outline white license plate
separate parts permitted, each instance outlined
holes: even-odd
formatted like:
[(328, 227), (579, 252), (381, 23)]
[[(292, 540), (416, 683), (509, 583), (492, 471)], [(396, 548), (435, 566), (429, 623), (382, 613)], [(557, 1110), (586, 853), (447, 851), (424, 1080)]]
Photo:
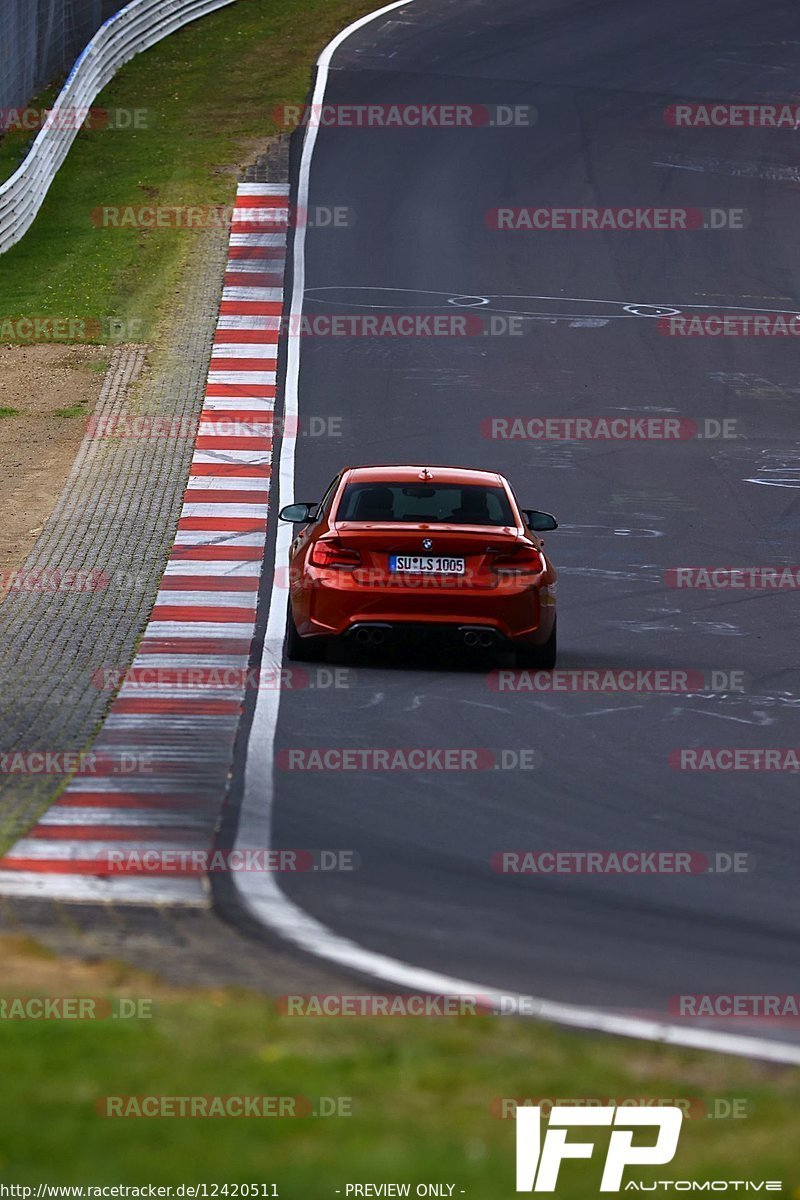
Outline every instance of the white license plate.
[(465, 573), (465, 560), (461, 558), (450, 558), (438, 556), (406, 556), (392, 555), (390, 559), (390, 573), (432, 573), (454, 575), (461, 575)]

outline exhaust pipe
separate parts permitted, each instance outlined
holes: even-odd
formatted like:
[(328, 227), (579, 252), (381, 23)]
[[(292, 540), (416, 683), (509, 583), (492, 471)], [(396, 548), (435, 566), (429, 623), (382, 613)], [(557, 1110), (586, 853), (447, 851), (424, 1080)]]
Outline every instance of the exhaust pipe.
[(357, 643), (363, 646), (370, 645), (378, 646), (383, 644), (386, 640), (387, 632), (384, 628), (378, 627), (372, 627), (368, 625), (361, 625), (350, 632), (348, 636), (353, 638)]
[(463, 645), (472, 649), (478, 648), (483, 649), (494, 647), (497, 643), (497, 636), (495, 630), (479, 627), (461, 628), (461, 637)]

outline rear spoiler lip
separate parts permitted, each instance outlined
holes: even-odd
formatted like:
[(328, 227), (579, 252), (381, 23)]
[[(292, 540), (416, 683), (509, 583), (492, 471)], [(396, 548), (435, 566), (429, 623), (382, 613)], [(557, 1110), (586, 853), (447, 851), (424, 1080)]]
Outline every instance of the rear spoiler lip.
[(369, 530), (390, 531), (398, 530), (415, 532), (421, 536), (432, 536), (462, 533), (475, 536), (500, 535), (519, 539), (527, 535), (527, 530), (517, 526), (463, 525), (439, 525), (422, 528), (416, 523), (393, 522), (362, 522), (346, 521), (336, 522), (330, 521), (330, 529), (339, 533), (343, 532), (348, 534), (365, 532)]

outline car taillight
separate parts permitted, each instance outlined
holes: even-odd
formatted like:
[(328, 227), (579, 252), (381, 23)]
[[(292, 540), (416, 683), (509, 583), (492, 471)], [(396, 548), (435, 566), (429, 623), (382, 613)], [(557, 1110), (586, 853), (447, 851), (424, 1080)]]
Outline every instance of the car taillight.
[(546, 569), (543, 557), (534, 547), (523, 546), (509, 553), (497, 555), (492, 564), (493, 569), (498, 571), (533, 572), (542, 572)]
[(318, 540), (313, 546), (309, 560), (311, 565), (319, 567), (354, 567), (360, 565), (361, 557), (358, 551), (344, 547), (337, 541)]

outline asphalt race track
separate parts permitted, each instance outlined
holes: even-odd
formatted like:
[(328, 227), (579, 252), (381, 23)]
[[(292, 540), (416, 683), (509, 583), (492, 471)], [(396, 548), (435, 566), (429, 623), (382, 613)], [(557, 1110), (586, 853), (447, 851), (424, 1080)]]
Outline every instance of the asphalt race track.
[[(675, 993), (789, 993), (797, 991), (798, 790), (791, 771), (675, 771), (668, 756), (679, 747), (780, 748), (796, 744), (800, 683), (795, 591), (678, 589), (664, 583), (671, 567), (776, 566), (800, 563), (800, 451), (797, 447), (798, 353), (791, 337), (669, 337), (659, 330), (657, 314), (791, 313), (799, 309), (797, 134), (786, 129), (677, 129), (664, 122), (664, 108), (678, 101), (758, 102), (791, 96), (800, 70), (797, 9), (789, 0), (679, 0), (669, 5), (611, 0), (420, 0), (355, 32), (334, 55), (327, 103), (439, 103), (535, 106), (534, 126), (449, 129), (321, 128), (311, 164), (310, 206), (346, 206), (354, 219), (346, 228), (311, 228), (306, 237), (306, 314), (474, 312), (522, 316), (520, 336), (302, 339), (299, 415), (337, 418), (340, 435), (298, 439), (295, 499), (314, 500), (342, 465), (404, 461), (498, 469), (509, 476), (523, 504), (554, 511), (563, 527), (545, 539), (559, 569), (560, 669), (714, 671), (720, 689), (648, 695), (499, 692), (488, 672), (509, 663), (345, 657), (350, 687), (283, 692), (275, 747), (480, 747), (536, 750), (534, 770), (320, 772), (275, 770), (274, 845), (355, 848), (363, 862), (358, 872), (285, 876), (280, 885), (296, 903), (335, 932), (406, 963), (548, 998), (667, 1017)], [(503, 875), (490, 869), (491, 853), (516, 849), (741, 852), (748, 871), (683, 875)], [(485, 220), (490, 209), (513, 207), (648, 207), (745, 210), (744, 228), (629, 232), (497, 230)], [(492, 417), (678, 417), (735, 421), (736, 437), (671, 440), (505, 440), (484, 436)], [(798, 1029), (781, 1023), (765, 1035), (796, 1038)], [(252, 742), (272, 735), (255, 721)]]

